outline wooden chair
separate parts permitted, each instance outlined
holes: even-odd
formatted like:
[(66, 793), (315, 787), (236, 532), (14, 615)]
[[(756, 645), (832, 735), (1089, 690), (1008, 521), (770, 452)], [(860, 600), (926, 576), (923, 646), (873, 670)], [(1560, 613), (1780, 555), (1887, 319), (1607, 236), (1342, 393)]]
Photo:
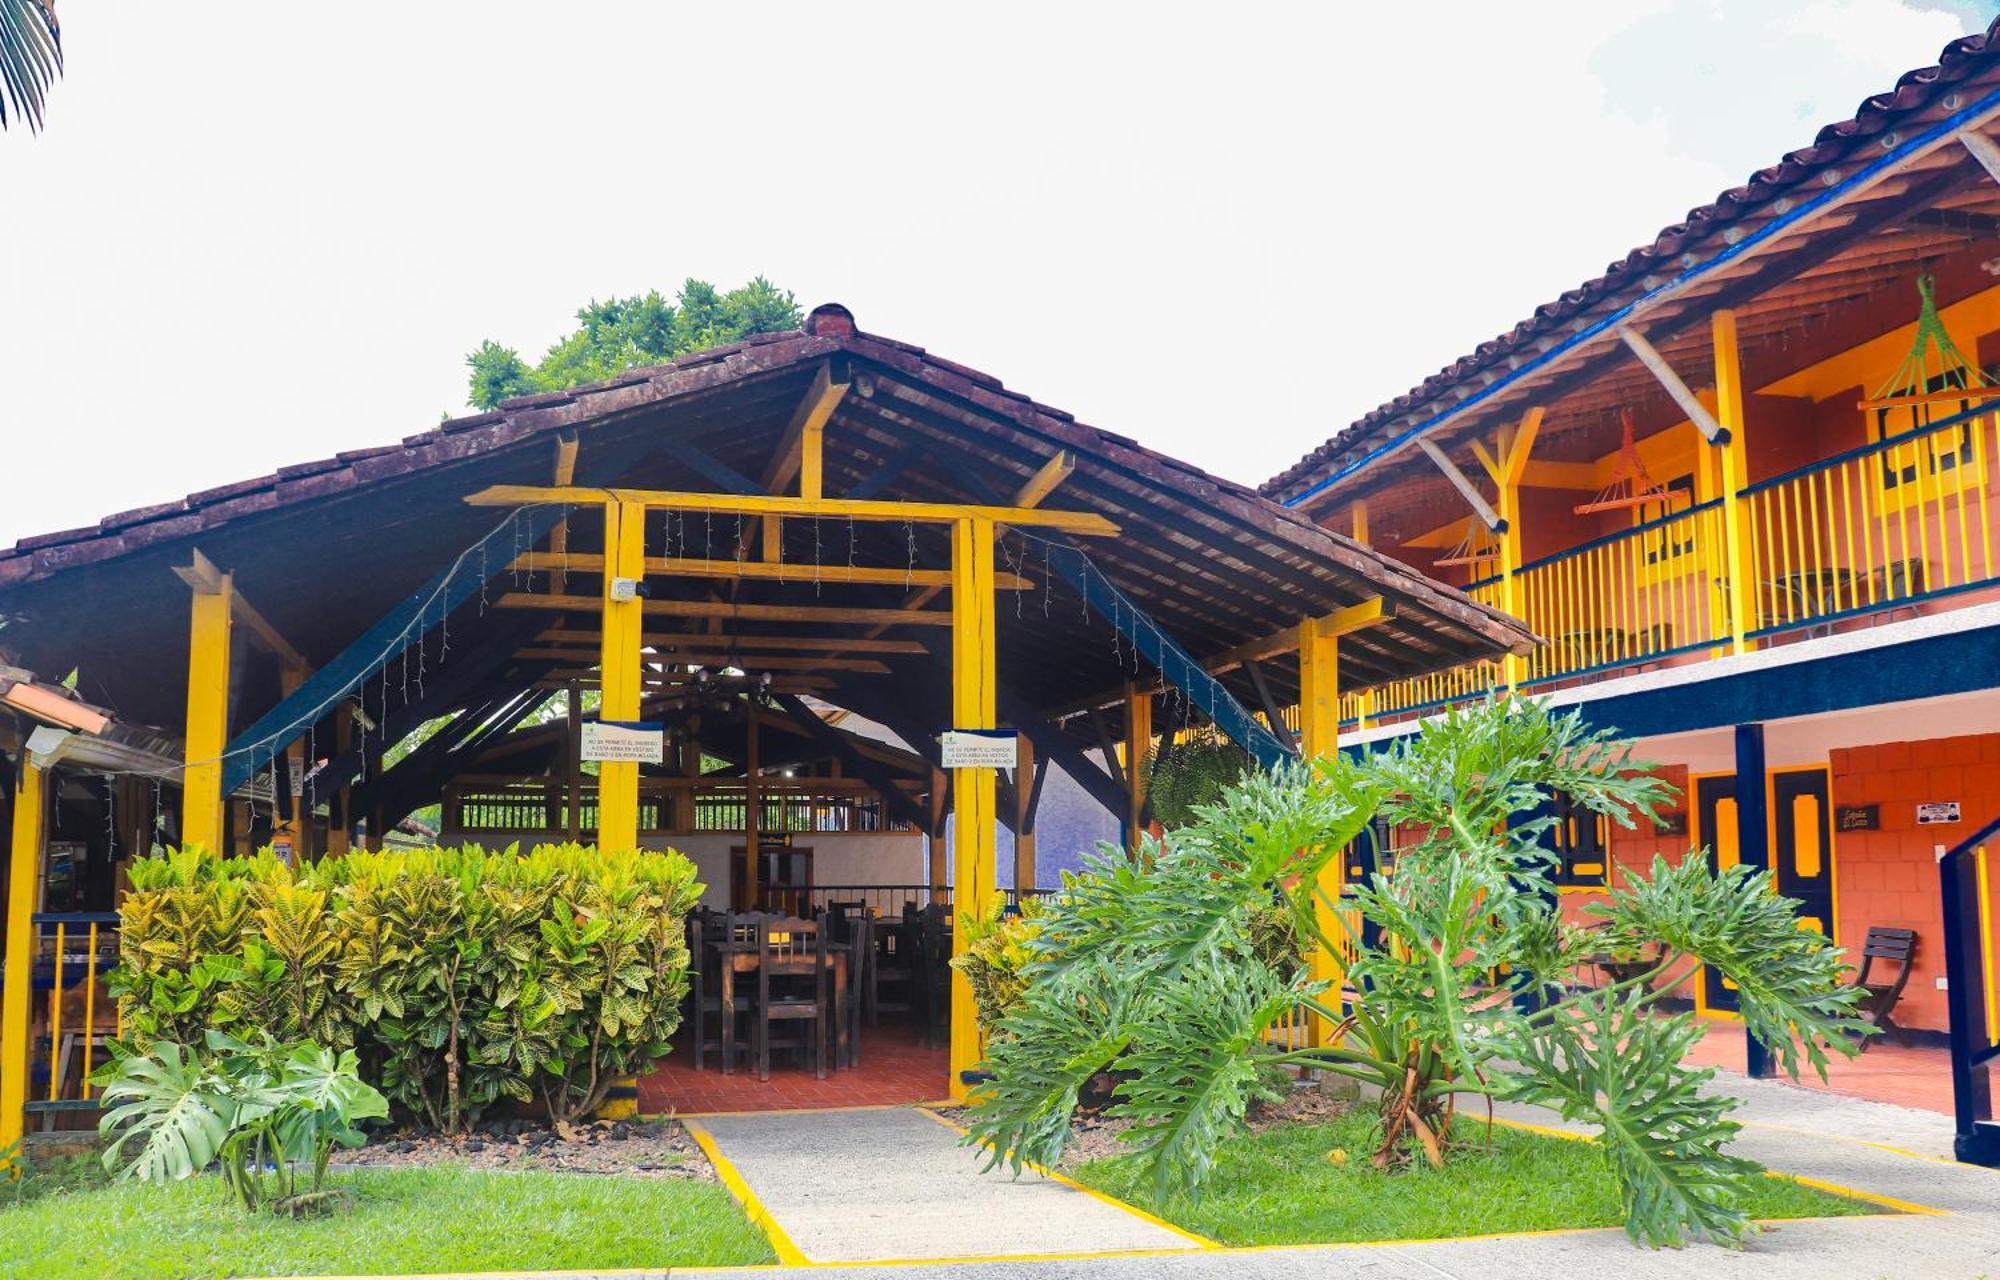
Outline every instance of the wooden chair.
[[(756, 1070), (759, 1081), (769, 1081), (771, 1050), (797, 1049), (811, 1057), (817, 1077), (824, 1079), (827, 1073), (828, 1004), (832, 984), (828, 932), (817, 922), (796, 917), (770, 916), (756, 921), (757, 997), (754, 1014)], [(773, 1035), (774, 1024), (790, 1033)]]
[(849, 917), (845, 949), (847, 961), (843, 999), (838, 1002), (839, 1034), (843, 1049), (840, 1065), (847, 1068), (858, 1067), (860, 1060), (860, 1035), (865, 995), (872, 981), (874, 954), (874, 921), (866, 912), (858, 912)]
[(864, 993), (866, 1001), (865, 1017), (868, 1026), (876, 1026), (882, 1012), (915, 1014), (920, 1008), (918, 993), (921, 916), (915, 904), (906, 903), (900, 923), (873, 930), (874, 951), (869, 964), (869, 973)]
[[(1906, 1030), (1893, 1021), (1892, 1013), (1911, 975), (1918, 935), (1915, 930), (1905, 928), (1869, 927), (1862, 951), (1862, 963), (1852, 983), (1866, 992), (1856, 1010), (1882, 1033), (1894, 1035), (1899, 1046), (1906, 1047), (1910, 1044)], [(1877, 959), (1897, 964), (1898, 972), (1887, 982), (1870, 982), (1871, 971)], [(1864, 1052), (1875, 1036), (1862, 1038), (1861, 1048)]]
[(951, 971), (949, 965), (953, 945), (950, 908), (934, 904), (923, 909), (919, 918), (917, 953), (918, 978), (916, 984), (919, 1029), (926, 1044), (938, 1044), (948, 1039), (951, 1001)]
[(732, 1073), (736, 1057), (747, 1054), (751, 1037), (739, 1034), (737, 1025), (752, 1006), (746, 991), (736, 991), (730, 1016), (725, 1018), (720, 967), (730, 962), (725, 946), (750, 926), (743, 917), (699, 908), (687, 919), (688, 941), (692, 971), (689, 1000), (695, 1069), (705, 1070), (708, 1055), (713, 1052), (725, 1074)]

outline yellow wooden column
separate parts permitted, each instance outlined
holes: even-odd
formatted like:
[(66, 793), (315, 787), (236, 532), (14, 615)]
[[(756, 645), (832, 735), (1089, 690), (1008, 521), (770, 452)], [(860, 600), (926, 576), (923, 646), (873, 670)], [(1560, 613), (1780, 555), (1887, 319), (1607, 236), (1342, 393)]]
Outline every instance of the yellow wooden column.
[[(1525, 615), (1525, 595), (1520, 573), (1523, 562), (1523, 534), (1520, 505), (1521, 481), (1542, 421), (1543, 409), (1530, 408), (1510, 438), (1503, 441), (1497, 464), (1481, 456), (1497, 486), (1496, 512), (1504, 525), (1498, 534), (1501, 556), (1501, 609), (1518, 619)], [(1503, 680), (1510, 691), (1518, 686), (1526, 672), (1523, 657), (1510, 653), (1503, 660)]]
[(20, 777), (14, 793), (8, 875), (8, 901), (3, 993), (0, 997), (0, 1154), (12, 1147), (23, 1135), (29, 1061), (30, 1003), (30, 974), (33, 956), (33, 917), (43, 846), (45, 806), (42, 771), (27, 761), (24, 747)]
[[(1313, 617), (1302, 620), (1299, 629), (1300, 711), (1299, 751), (1306, 762), (1338, 751), (1339, 700), (1338, 689), (1338, 637), (1331, 618)], [(1335, 984), (1326, 999), (1337, 1004), (1344, 971), (1340, 956), (1322, 949), (1311, 955), (1312, 977)], [(1345, 858), (1337, 855), (1329, 858), (1319, 874), (1318, 889), (1325, 899), (1338, 903), (1344, 884)], [(1320, 930), (1332, 939), (1340, 937), (1340, 924), (1333, 909), (1325, 901), (1317, 903), (1315, 910)], [(1334, 1025), (1323, 1018), (1315, 1018), (1309, 1032), (1312, 1044), (1326, 1044)]]
[[(641, 688), (643, 601), (637, 597), (622, 602), (611, 598), (616, 578), (643, 579), (645, 571), (645, 506), (639, 502), (615, 501), (605, 503), (605, 569), (603, 575), (600, 718), (607, 721), (633, 721), (641, 716)], [(638, 846), (638, 765), (633, 762), (604, 761), (598, 766), (598, 847), (602, 849), (632, 849)]]
[(1721, 309), (1714, 314), (1712, 324), (1716, 371), (1717, 420), (1729, 436), (1721, 445), (1721, 486), (1727, 583), (1726, 597), (1732, 653), (1746, 652), (1748, 634), (1761, 624), (1751, 615), (1756, 603), (1755, 570), (1748, 501), (1739, 495), (1748, 482), (1744, 396), (1735, 312)]
[(1036, 839), (1034, 832), (1033, 783), (1036, 770), (1034, 746), (1026, 733), (1017, 736), (1016, 764), (1014, 779), (1015, 805), (1014, 884), (1017, 891), (1036, 887), (1038, 874)]
[(224, 799), (221, 786), (228, 727), (228, 701), (231, 672), (232, 602), (233, 576), (223, 573), (204, 585), (193, 586), (184, 743), (182, 845), (202, 847), (216, 853), (224, 852)]
[[(974, 517), (957, 520), (952, 527), (953, 729), (991, 729), (997, 727), (996, 648), (994, 606), (994, 521)], [(960, 920), (954, 931), (953, 954), (964, 955), (969, 945), (968, 919), (984, 918), (995, 897), (997, 796), (995, 771), (989, 768), (961, 768), (954, 771), (954, 909)], [(954, 966), (951, 977), (949, 1088), (953, 1097), (962, 1099), (968, 1092), (962, 1074), (975, 1068), (983, 1055), (970, 984)]]
[(1146, 783), (1148, 759), (1153, 749), (1152, 700), (1150, 691), (1128, 683), (1125, 690), (1126, 714), (1125, 760), (1128, 785), (1128, 810), (1126, 828), (1128, 853), (1136, 855), (1144, 829), (1143, 818), (1147, 798)]
[[(1363, 546), (1372, 547), (1369, 506), (1366, 500), (1357, 500), (1351, 510), (1353, 539)], [(1375, 689), (1371, 687), (1362, 691), (1358, 698), (1356, 730), (1367, 728), (1374, 719), (1376, 698)]]

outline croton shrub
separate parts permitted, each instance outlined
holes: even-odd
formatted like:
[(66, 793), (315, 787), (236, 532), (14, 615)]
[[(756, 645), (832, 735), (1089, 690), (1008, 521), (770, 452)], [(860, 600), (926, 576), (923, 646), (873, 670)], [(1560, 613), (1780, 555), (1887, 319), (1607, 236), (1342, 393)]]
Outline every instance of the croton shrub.
[(556, 1123), (574, 1121), (600, 1106), (613, 1084), (667, 1053), (689, 978), (683, 922), (702, 892), (692, 863), (676, 852), (606, 852), (574, 844), (494, 852), (473, 846), (349, 854), (294, 868), (268, 852), (242, 860), (191, 848), (135, 863), (122, 909), (121, 966), (113, 980), (128, 1037), (139, 1050), (156, 1040), (199, 1044), (210, 1029), (356, 1051), (366, 1079), (377, 1082), (401, 1115), (443, 1131), (462, 1131), (501, 1098), (541, 1106)]

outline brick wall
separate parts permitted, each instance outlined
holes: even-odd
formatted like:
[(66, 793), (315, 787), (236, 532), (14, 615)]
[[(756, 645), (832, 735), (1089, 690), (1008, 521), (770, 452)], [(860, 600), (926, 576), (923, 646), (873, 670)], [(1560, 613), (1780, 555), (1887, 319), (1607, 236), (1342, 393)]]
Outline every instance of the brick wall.
[[(2000, 733), (1833, 750), (1830, 755), (1834, 806), (1880, 805), (1880, 830), (1840, 832), (1834, 836), (1840, 943), (1856, 957), (1870, 926), (1908, 927), (1920, 933), (1914, 971), (1897, 1012), (1898, 1020), (1912, 1027), (1942, 1030), (1947, 1026), (1946, 996), (1934, 983), (1943, 974), (1942, 929), (1935, 847), (1950, 847), (2000, 812)], [(1960, 823), (1918, 827), (1914, 814), (1919, 801), (1960, 801), (1962, 817)], [(1994, 878), (2000, 879), (2000, 849), (1995, 850)], [(2000, 921), (2000, 902), (1993, 917)]]

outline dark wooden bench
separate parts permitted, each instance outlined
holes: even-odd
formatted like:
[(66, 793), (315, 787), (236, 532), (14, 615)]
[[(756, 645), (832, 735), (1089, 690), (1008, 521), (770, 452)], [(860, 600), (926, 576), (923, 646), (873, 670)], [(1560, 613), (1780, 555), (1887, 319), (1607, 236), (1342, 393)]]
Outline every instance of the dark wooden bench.
[[(1893, 1034), (1899, 1045), (1907, 1048), (1909, 1041), (1906, 1031), (1894, 1022), (1892, 1014), (1912, 973), (1912, 958), (1918, 942), (1917, 931), (1905, 928), (1870, 927), (1862, 951), (1862, 963), (1852, 983), (1865, 993), (1856, 1010), (1883, 1034)], [(1872, 970), (1877, 960), (1897, 964), (1897, 973), (1888, 981), (1870, 981)], [(1863, 1038), (1861, 1047), (1864, 1051), (1875, 1037)]]

